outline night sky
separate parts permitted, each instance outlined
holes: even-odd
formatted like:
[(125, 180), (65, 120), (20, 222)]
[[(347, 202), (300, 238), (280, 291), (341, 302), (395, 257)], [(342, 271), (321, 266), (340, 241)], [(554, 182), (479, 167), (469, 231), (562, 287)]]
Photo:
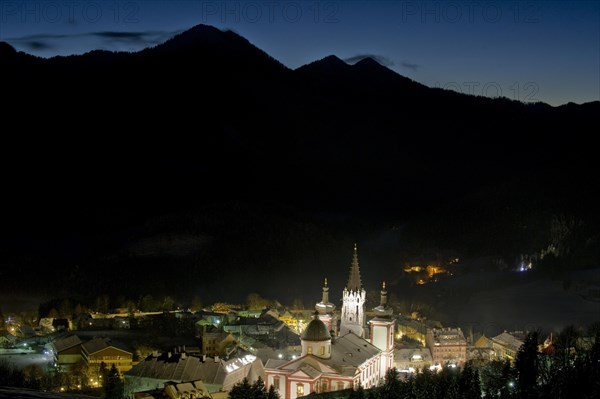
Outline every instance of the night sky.
[(488, 1), (467, 2), (409, 1), (362, 2), (310, 1), (305, 2), (171, 1), (74, 2), (4, 1), (0, 4), (0, 38), (20, 50), (44, 57), (81, 53), (95, 49), (135, 51), (164, 41), (175, 34), (198, 24), (207, 24), (233, 30), (290, 68), (295, 68), (331, 54), (352, 62), (369, 55), (401, 74), (427, 85), (447, 88), (473, 94), (493, 96), (500, 95), (524, 101), (543, 101), (553, 105), (594, 101), (600, 98), (600, 3), (592, 1)]
[[(588, 125), (597, 124), (598, 104), (552, 108), (461, 96), (444, 91), (423, 89), (367, 60), (353, 67), (335, 64), (335, 79), (327, 75), (332, 59), (295, 72), (284, 71), (259, 51), (246, 58), (257, 63), (223, 61), (194, 41), (177, 63), (152, 50), (137, 57), (106, 73), (117, 82), (100, 88), (103, 79), (71, 79), (73, 60), (94, 59), (98, 54), (46, 63), (29, 59), (42, 73), (29, 79), (29, 69), (6, 83), (4, 118), (29, 125), (6, 138), (7, 155), (1, 158), (3, 205), (0, 209), (0, 299), (40, 301), (27, 295), (52, 296), (140, 295), (151, 291), (187, 300), (198, 292), (206, 302), (218, 300), (242, 301), (252, 290), (288, 303), (297, 297), (311, 303), (319, 294), (324, 276), (338, 294), (346, 280), (353, 244), (358, 241), (365, 285), (371, 290), (385, 279), (398, 298), (411, 283), (403, 277), (402, 265), (408, 262), (440, 262), (460, 256), (467, 270), (481, 270), (478, 259), (502, 259), (511, 268), (521, 254), (536, 254), (546, 246), (557, 214), (583, 221), (564, 265), (584, 268), (598, 264), (598, 246), (578, 243), (598, 243), (598, 188), (593, 144), (587, 142)], [(43, 57), (84, 53), (92, 50), (133, 51), (156, 45), (201, 23), (232, 30), (292, 70), (332, 54), (352, 64), (368, 57), (418, 82), (465, 93), (560, 105), (600, 100), (600, 2), (446, 2), (442, 1), (332, 2), (221, 2), (217, 1), (31, 2), (1, 1), (0, 6), (0, 38), (19, 50)], [(140, 59), (160, 74), (149, 83), (136, 68)], [(233, 50), (248, 47), (244, 40), (217, 32)], [(456, 317), (466, 298), (457, 296), (443, 311)], [(46, 120), (38, 115), (52, 115), (48, 123), (66, 135), (44, 133)], [(192, 37), (207, 38), (215, 30), (200, 26)], [(97, 123), (109, 132), (95, 136), (87, 127)], [(81, 70), (93, 78), (105, 64)], [(268, 65), (263, 75), (244, 65)], [(39, 132), (47, 141), (26, 135), (21, 131)], [(251, 90), (234, 86), (243, 78)], [(184, 141), (175, 136), (180, 130), (190, 137)], [(235, 111), (221, 121), (219, 112)], [(57, 101), (71, 90), (66, 103)], [(182, 281), (173, 285), (169, 273)], [(150, 136), (160, 126), (158, 140)], [(225, 271), (237, 276), (233, 284)]]

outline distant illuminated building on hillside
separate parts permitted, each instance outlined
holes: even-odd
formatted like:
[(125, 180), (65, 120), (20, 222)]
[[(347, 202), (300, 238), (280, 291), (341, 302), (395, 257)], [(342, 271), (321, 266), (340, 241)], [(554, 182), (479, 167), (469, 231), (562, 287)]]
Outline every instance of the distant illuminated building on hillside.
[[(439, 276), (452, 275), (447, 269), (441, 266), (430, 264), (431, 265), (424, 266), (414, 265), (405, 267), (403, 270), (406, 273), (414, 275), (415, 280), (418, 285), (422, 285), (426, 284), (430, 282), (435, 282)], [(449, 263), (456, 263), (454, 260)]]

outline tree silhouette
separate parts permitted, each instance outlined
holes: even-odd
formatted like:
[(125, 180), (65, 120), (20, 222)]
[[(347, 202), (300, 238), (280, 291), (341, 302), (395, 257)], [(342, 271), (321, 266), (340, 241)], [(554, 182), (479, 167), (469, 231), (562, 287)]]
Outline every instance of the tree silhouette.
[(105, 372), (106, 377), (104, 378), (103, 383), (104, 398), (109, 399), (122, 399), (124, 391), (123, 387), (123, 383), (120, 377), (120, 374), (115, 364), (113, 363), (110, 369)]
[(270, 385), (266, 398), (269, 399), (279, 399), (280, 397), (279, 393), (278, 393), (273, 385)]
[(264, 381), (260, 377), (251, 385), (247, 378), (245, 378), (240, 382), (234, 385), (229, 394), (229, 399), (279, 399), (279, 394), (275, 390), (273, 386), (270, 386), (268, 392), (265, 387)]
[(481, 385), (478, 371), (473, 367), (470, 361), (465, 364), (460, 375), (458, 383), (459, 387), (459, 394), (461, 398), (466, 399), (481, 399), (481, 390), (480, 385)]
[(379, 394), (383, 397), (392, 399), (396, 398), (400, 398), (401, 388), (402, 384), (399, 379), (399, 372), (395, 367), (388, 370), (385, 376), (383, 385), (378, 388)]
[(524, 343), (518, 351), (515, 364), (518, 383), (518, 389), (522, 398), (535, 397), (536, 393), (536, 387), (538, 375), (538, 332), (532, 332), (527, 335)]

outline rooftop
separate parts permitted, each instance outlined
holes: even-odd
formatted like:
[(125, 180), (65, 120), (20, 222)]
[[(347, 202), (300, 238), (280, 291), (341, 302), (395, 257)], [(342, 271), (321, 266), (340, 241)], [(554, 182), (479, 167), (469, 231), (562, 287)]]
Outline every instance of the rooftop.
[(140, 377), (166, 381), (194, 381), (201, 380), (208, 385), (217, 385), (226, 390), (230, 389), (239, 379), (240, 374), (237, 370), (243, 369), (242, 375), (252, 381), (262, 374), (263, 369), (261, 360), (250, 354), (246, 354), (227, 360), (208, 358), (204, 361), (200, 358), (180, 353), (178, 354), (164, 354), (157, 356), (150, 356), (124, 374), (130, 377)]
[(492, 341), (503, 346), (510, 348), (516, 352), (522, 346), (524, 342), (516, 337), (514, 333), (510, 333), (506, 331), (492, 338)]
[(105, 349), (112, 347), (127, 353), (131, 355), (133, 353), (126, 348), (123, 344), (115, 342), (108, 338), (95, 338), (83, 344), (82, 347), (85, 353), (89, 354), (93, 354)]
[(331, 351), (331, 357), (328, 359), (319, 358), (313, 355), (306, 355), (291, 361), (269, 359), (264, 367), (271, 369), (290, 370), (301, 370), (308, 375), (314, 377), (315, 373), (328, 374), (337, 374), (350, 377), (356, 375), (357, 368), (367, 361), (380, 353), (380, 350), (365, 340), (352, 333), (348, 333), (332, 342)]
[(322, 321), (316, 318), (311, 321), (303, 332), (301, 336), (302, 340), (313, 341), (324, 341), (331, 340), (331, 336), (325, 325)]
[(435, 345), (455, 345), (466, 344), (466, 340), (462, 331), (460, 328), (443, 328), (439, 329), (435, 328), (431, 330), (433, 335), (433, 340)]
[(71, 348), (75, 346), (80, 345), (82, 342), (78, 336), (74, 335), (71, 335), (54, 341), (52, 344), (54, 348), (54, 351), (58, 353)]

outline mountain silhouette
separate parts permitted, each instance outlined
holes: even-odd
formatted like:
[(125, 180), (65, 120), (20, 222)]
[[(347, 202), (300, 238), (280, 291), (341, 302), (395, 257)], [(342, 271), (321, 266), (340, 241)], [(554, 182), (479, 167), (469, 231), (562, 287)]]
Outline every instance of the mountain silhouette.
[[(148, 217), (171, 213), (227, 199), (256, 202), (270, 201), (284, 208), (318, 215), (325, 220), (355, 220), (366, 232), (397, 221), (439, 223), (440, 237), (448, 237), (454, 230), (435, 210), (468, 214), (473, 223), (469, 232), (485, 230), (484, 219), (455, 204), (462, 198), (483, 198), (481, 212), (493, 213), (529, 198), (558, 211), (576, 210), (586, 217), (592, 213), (598, 196), (594, 149), (588, 132), (597, 130), (600, 102), (553, 107), (542, 103), (524, 103), (504, 98), (473, 96), (422, 85), (366, 57), (352, 66), (333, 55), (292, 70), (235, 33), (200, 24), (159, 45), (135, 53), (94, 51), (81, 55), (43, 59), (20, 52), (0, 41), (0, 66), (3, 72), (3, 120), (18, 128), (5, 130), (3, 147), (9, 150), (0, 163), (5, 173), (2, 237), (92, 236), (104, 226), (101, 217), (88, 218), (91, 209), (128, 209), (114, 224), (120, 232)], [(496, 187), (506, 187), (519, 201), (504, 197), (499, 203)], [(217, 253), (227, 256), (225, 237)], [(264, 251), (249, 262), (260, 265)], [(93, 246), (100, 254), (92, 263), (109, 255)], [(329, 237), (330, 231), (319, 229), (319, 237)], [(209, 262), (217, 271), (219, 262), (212, 257)], [(339, 229), (340, 236), (350, 235), (349, 230)], [(262, 232), (257, 236), (269, 241), (268, 233)], [(493, 247), (490, 237), (485, 247)]]
[(0, 42), (0, 57), (4, 58), (13, 57), (16, 52), (16, 50), (9, 44), (5, 42)]
[[(596, 124), (600, 102), (554, 107), (539, 103), (528, 104), (503, 98), (493, 99), (423, 86), (366, 57), (352, 66), (332, 55), (292, 71), (236, 33), (200, 24), (155, 47), (135, 53), (94, 51), (81, 55), (43, 59), (17, 52), (5, 43), (0, 46), (0, 60), (6, 77), (4, 110), (30, 130), (44, 132), (49, 122), (60, 127), (58, 135), (44, 135), (34, 143), (12, 134), (16, 159), (23, 149), (26, 172), (54, 175), (59, 185), (73, 163), (80, 166), (75, 174), (86, 173), (79, 183), (85, 192), (87, 183), (110, 176), (112, 183), (137, 196), (155, 184), (157, 175), (170, 189), (191, 194), (196, 190), (235, 195), (253, 188), (262, 193), (286, 196), (297, 191), (297, 181), (309, 186), (295, 200), (313, 202), (312, 190), (323, 194), (324, 201), (358, 207), (373, 192), (387, 193), (380, 198), (386, 208), (426, 206), (441, 192), (451, 195), (486, 182), (506, 179), (534, 169), (541, 174), (549, 165), (582, 163), (590, 154), (585, 131)], [(201, 172), (202, 186), (188, 187), (188, 177)], [(363, 188), (348, 198), (346, 192), (352, 185)], [(122, 170), (138, 170), (135, 178), (123, 176)], [(103, 134), (96, 137), (85, 129), (92, 126)], [(186, 164), (183, 168), (167, 166), (161, 169), (155, 165)], [(560, 140), (550, 139), (550, 133), (560, 135)], [(68, 182), (64, 191), (72, 191)]]

